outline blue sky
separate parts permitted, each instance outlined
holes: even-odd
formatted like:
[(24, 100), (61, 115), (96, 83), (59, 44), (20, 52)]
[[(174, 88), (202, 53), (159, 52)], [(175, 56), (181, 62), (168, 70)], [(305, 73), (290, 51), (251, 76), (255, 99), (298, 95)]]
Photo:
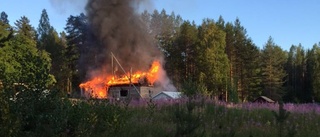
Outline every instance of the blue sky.
[[(220, 15), (224, 18), (226, 22), (233, 22), (237, 17), (240, 19), (241, 23), (246, 29), (248, 35), (258, 47), (262, 48), (271, 35), (274, 40), (274, 42), (285, 50), (288, 50), (292, 44), (297, 45), (301, 43), (303, 47), (310, 48), (316, 43), (320, 42), (320, 0), (235, 0), (152, 0), (152, 4), (148, 4), (147, 10), (152, 11), (154, 8), (160, 10), (165, 9), (169, 14), (173, 11), (177, 14), (181, 15), (183, 19), (193, 21), (200, 25), (204, 18), (209, 18), (217, 20)], [(36, 28), (37, 27), (42, 9), (47, 9), (51, 24), (55, 27), (58, 32), (62, 31), (66, 23), (67, 18), (71, 15), (77, 15), (81, 12), (84, 12), (85, 0), (2, 0), (0, 7), (0, 11), (4, 11), (8, 14), (11, 25), (12, 24), (23, 15), (27, 16), (30, 20), (32, 25)]]

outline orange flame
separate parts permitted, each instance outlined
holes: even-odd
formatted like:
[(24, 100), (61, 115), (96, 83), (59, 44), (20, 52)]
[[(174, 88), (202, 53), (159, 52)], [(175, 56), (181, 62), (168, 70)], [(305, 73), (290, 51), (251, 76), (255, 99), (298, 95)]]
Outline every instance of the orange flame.
[(128, 73), (127, 74), (120, 77), (111, 76), (107, 77), (102, 75), (101, 76), (97, 76), (92, 79), (91, 80), (86, 82), (79, 85), (80, 88), (84, 89), (85, 92), (90, 92), (88, 93), (92, 95), (92, 97), (99, 98), (106, 98), (107, 96), (107, 90), (109, 86), (114, 85), (135, 83), (133, 84), (139, 83), (146, 78), (149, 83), (149, 84), (153, 84), (157, 80), (159, 76), (158, 75), (161, 63), (158, 61), (154, 61), (151, 67), (148, 72), (143, 72), (139, 71), (132, 74)]
[(90, 93), (93, 97), (102, 98), (107, 96), (106, 92), (105, 92), (107, 88), (107, 87), (104, 81), (107, 80), (100, 77), (96, 77), (91, 80), (84, 83), (79, 84), (80, 88), (83, 88), (85, 92), (93, 92), (91, 93)]

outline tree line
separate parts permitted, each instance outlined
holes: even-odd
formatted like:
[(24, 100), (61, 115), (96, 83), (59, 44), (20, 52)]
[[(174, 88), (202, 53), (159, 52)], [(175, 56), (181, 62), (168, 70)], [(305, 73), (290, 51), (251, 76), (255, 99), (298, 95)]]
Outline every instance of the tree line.
[[(252, 101), (259, 96), (263, 95), (275, 100), (300, 103), (305, 102), (320, 102), (320, 45), (315, 43), (311, 49), (304, 49), (301, 44), (297, 45), (292, 45), (289, 51), (283, 50), (270, 36), (261, 50), (247, 34), (246, 30), (238, 18), (233, 22), (225, 22), (222, 16), (215, 20), (207, 18), (199, 25), (187, 20), (183, 20), (181, 16), (174, 13), (167, 14), (165, 10), (159, 11), (155, 10), (151, 13), (145, 11), (141, 13), (141, 20), (145, 23), (147, 32), (153, 36), (155, 44), (164, 54), (166, 63), (164, 67), (175, 86), (186, 94), (201, 94), (210, 97), (216, 97), (229, 102), (241, 102)], [(81, 59), (92, 45), (86, 41), (91, 38), (87, 16), (83, 14), (69, 16), (63, 32), (57, 32), (51, 24), (45, 8), (40, 15), (39, 25), (36, 29), (31, 25), (28, 18), (23, 16), (12, 25), (9, 24), (8, 16), (5, 12), (1, 12), (0, 25), (0, 89), (4, 91), (16, 91), (6, 93), (12, 96), (23, 87), (34, 89), (57, 89), (63, 97), (69, 94), (76, 96), (79, 89), (78, 85), (85, 80), (86, 71), (78, 64), (93, 63)]]

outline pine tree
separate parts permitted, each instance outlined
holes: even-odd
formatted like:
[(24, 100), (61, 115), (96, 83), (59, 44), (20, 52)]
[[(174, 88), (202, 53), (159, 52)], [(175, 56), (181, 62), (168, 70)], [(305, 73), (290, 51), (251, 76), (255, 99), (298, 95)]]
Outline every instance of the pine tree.
[[(225, 53), (227, 54), (229, 61), (229, 67), (230, 67), (228, 75), (228, 87), (230, 93), (233, 93), (233, 97), (237, 97), (234, 94), (239, 93), (242, 101), (251, 101), (257, 97), (261, 95), (261, 89), (258, 87), (261, 87), (260, 70), (260, 63), (259, 65), (260, 55), (259, 50), (257, 47), (247, 35), (245, 28), (241, 24), (238, 18), (235, 20), (234, 24), (229, 22), (225, 23), (221, 15), (217, 23), (216, 23), (219, 28), (223, 29), (226, 33), (226, 40), (225, 38), (226, 44)], [(236, 98), (232, 100), (237, 100)]]
[(307, 52), (307, 60), (306, 67), (307, 71), (306, 76), (306, 80), (307, 94), (311, 94), (311, 100), (313, 101), (320, 102), (320, 49), (319, 45), (315, 44), (312, 49)]
[(146, 9), (143, 13), (142, 11), (140, 18), (141, 16), (141, 19), (145, 25), (146, 27), (144, 31), (147, 31), (145, 32), (150, 34), (151, 33), (150, 29), (151, 31), (150, 25), (151, 21), (151, 17), (150, 12), (149, 14), (147, 10)]
[(286, 71), (288, 75), (287, 76), (285, 85), (287, 92), (286, 96), (285, 97), (286, 101), (295, 102), (310, 102), (311, 100), (311, 95), (307, 92), (306, 87), (306, 77), (307, 69), (306, 62), (307, 64), (306, 54), (301, 45), (301, 44), (298, 46), (292, 45), (288, 54), (288, 57), (286, 65)]
[(262, 71), (262, 82), (264, 90), (264, 95), (271, 98), (272, 99), (277, 100), (281, 100), (283, 95), (283, 90), (282, 86), (284, 82), (284, 78), (286, 75), (284, 68), (286, 57), (285, 52), (278, 46), (274, 43), (272, 38), (270, 37), (267, 42), (265, 46), (263, 47), (261, 55)]
[(63, 65), (65, 64), (64, 60), (65, 46), (63, 42), (62, 44), (58, 34), (50, 24), (48, 15), (45, 9), (43, 9), (42, 12), (37, 30), (38, 38), (38, 48), (47, 51), (50, 55), (51, 60), (52, 64), (51, 68), (51, 72), (55, 77), (57, 81), (57, 88), (61, 90), (61, 91), (65, 91), (65, 89), (63, 85), (67, 84), (62, 82), (64, 81), (63, 78), (64, 76), (62, 72)]
[(240, 52), (241, 54), (240, 56), (243, 60), (243, 69), (241, 81), (243, 86), (243, 91), (242, 93), (244, 94), (243, 99), (244, 100), (252, 101), (258, 97), (262, 95), (261, 80), (261, 66), (260, 62), (261, 62), (259, 49), (253, 43), (250, 39), (247, 39), (243, 48)]
[(85, 76), (84, 72), (80, 72), (78, 71), (79, 69), (78, 65), (81, 52), (87, 52), (84, 47), (85, 41), (86, 43), (87, 31), (87, 26), (88, 26), (87, 22), (87, 18), (82, 12), (80, 15), (76, 16), (72, 16), (72, 15), (67, 19), (67, 23), (65, 28), (66, 32), (67, 47), (66, 48), (65, 57), (67, 60), (68, 68), (66, 71), (69, 73), (67, 74), (69, 83), (66, 85), (69, 85), (68, 89), (69, 89), (68, 93), (72, 93), (73, 89), (77, 89), (81, 81), (81, 76), (83, 77)]
[(39, 22), (38, 29), (37, 27), (38, 42), (39, 40), (38, 45), (39, 49), (45, 49), (45, 47), (47, 43), (44, 42), (48, 41), (49, 37), (49, 32), (50, 34), (52, 30), (52, 26), (50, 24), (49, 18), (47, 13), (45, 8), (44, 10), (43, 8)]
[(294, 91), (295, 72), (295, 62), (294, 64), (295, 58), (296, 46), (292, 45), (290, 48), (289, 53), (288, 51), (288, 56), (285, 68), (288, 75), (287, 74), (285, 85), (287, 92), (284, 97), (284, 100), (288, 102), (293, 102), (291, 101), (297, 100), (297, 96), (295, 90)]
[[(234, 45), (235, 41), (235, 37), (234, 28), (232, 23), (228, 22), (228, 24), (227, 22), (224, 28), (225, 33), (226, 31), (226, 40), (225, 38), (226, 44), (225, 53), (227, 54), (229, 61), (229, 72), (228, 77), (229, 75), (228, 82), (228, 88), (231, 102), (232, 101), (236, 101), (236, 103), (238, 99), (237, 88), (237, 84), (235, 81), (235, 65), (236, 53)], [(218, 20), (222, 20), (222, 16), (221, 19)]]
[(177, 39), (177, 35), (178, 36), (180, 32), (179, 30), (182, 23), (182, 18), (178, 15), (176, 16), (173, 11), (171, 14), (172, 15), (168, 15), (165, 10), (162, 10), (160, 14), (157, 10), (153, 10), (155, 11), (151, 14), (150, 24), (149, 28), (150, 28), (149, 32), (151, 32), (150, 35), (152, 35), (157, 46), (163, 53), (165, 57), (166, 62), (165, 67), (169, 76), (173, 81), (173, 82), (178, 88), (180, 87), (179, 83), (181, 82), (181, 75), (176, 63), (178, 62), (182, 62), (181, 58), (181, 54), (177, 53), (180, 52), (179, 49), (180, 46), (176, 43)]
[(307, 95), (305, 91), (305, 79), (306, 65), (306, 61), (305, 52), (301, 44), (299, 44), (297, 48), (296, 57), (296, 62), (295, 60), (296, 68), (296, 72), (295, 77), (296, 75), (295, 84), (295, 88), (297, 92), (297, 95), (301, 103), (302, 102), (306, 102), (308, 99)]
[(209, 93), (209, 95), (221, 96), (221, 97), (226, 93), (228, 73), (229, 64), (227, 56), (225, 53), (225, 33), (217, 27), (213, 21), (208, 19), (204, 20), (202, 24), (199, 28), (199, 44), (200, 48), (199, 52), (201, 56), (199, 58), (199, 62), (198, 66), (200, 70), (200, 74), (198, 74), (203, 76), (201, 81), (205, 82), (206, 87), (207, 86)]
[(35, 41), (36, 39), (36, 32), (34, 28), (29, 24), (30, 22), (28, 18), (24, 16), (22, 16), (21, 19), (18, 20), (14, 23), (16, 27), (15, 28), (15, 32), (16, 34), (21, 36), (25, 38), (27, 40), (32, 40), (33, 42), (37, 42)]
[(5, 12), (1, 12), (0, 23), (0, 47), (2, 47), (6, 45), (7, 45), (7, 44), (10, 38), (11, 39), (13, 36), (13, 30), (9, 23), (8, 16)]
[(237, 90), (240, 95), (242, 101), (245, 101), (247, 95), (245, 87), (247, 83), (244, 82), (245, 77), (244, 72), (245, 74), (245, 60), (246, 56), (250, 56), (245, 54), (244, 54), (247, 45), (247, 40), (246, 31), (242, 25), (241, 24), (239, 19), (237, 18), (234, 23), (234, 45), (233, 45), (235, 52), (235, 61), (233, 65), (234, 71), (234, 78)]
[(8, 15), (7, 16), (6, 12), (2, 11), (4, 12), (1, 12), (0, 19), (1, 22), (5, 24), (9, 24)]
[(155, 38), (156, 40), (158, 36), (159, 35), (161, 34), (162, 21), (161, 16), (158, 10), (153, 10), (155, 11), (151, 14), (151, 18), (150, 27), (152, 31), (152, 34)]
[(173, 57), (173, 62), (174, 66), (172, 67), (177, 68), (176, 74), (177, 72), (181, 79), (178, 81), (181, 83), (185, 80), (190, 79), (194, 81), (197, 79), (196, 75), (196, 70), (195, 66), (197, 61), (197, 40), (197, 27), (193, 24), (189, 23), (191, 22), (186, 21), (181, 25), (180, 30), (177, 37), (175, 41), (174, 49), (170, 53)]

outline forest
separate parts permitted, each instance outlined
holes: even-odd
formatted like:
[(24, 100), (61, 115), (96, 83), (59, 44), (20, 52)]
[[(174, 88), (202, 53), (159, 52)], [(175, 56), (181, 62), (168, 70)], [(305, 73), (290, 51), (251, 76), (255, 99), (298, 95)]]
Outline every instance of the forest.
[[(246, 30), (238, 18), (233, 22), (225, 22), (221, 15), (217, 20), (205, 18), (200, 26), (191, 21), (184, 20), (173, 12), (168, 15), (164, 9), (160, 12), (156, 10), (152, 13), (143, 12), (140, 17), (145, 23), (149, 34), (154, 37), (154, 43), (162, 52), (165, 58), (164, 67), (173, 83), (179, 91), (184, 92), (184, 87), (192, 85), (195, 90), (191, 94), (200, 94), (208, 96), (222, 96), (223, 100), (229, 102), (245, 102), (252, 101), (259, 96), (263, 95), (275, 100), (296, 103), (320, 102), (320, 50), (319, 44), (314, 44), (312, 49), (304, 49), (301, 44), (291, 46), (289, 51), (284, 50), (274, 42), (271, 35), (261, 50), (247, 34)], [(38, 27), (31, 26), (28, 18), (24, 16), (14, 22), (14, 27), (9, 24), (8, 16), (5, 12), (1, 13), (0, 65), (1, 85), (3, 89), (17, 88), (26, 85), (33, 88), (42, 89), (55, 89), (60, 91), (62, 96), (76, 96), (79, 91), (78, 85), (86, 79), (86, 69), (82, 64), (93, 65), (86, 51), (94, 45), (87, 40), (91, 39), (88, 18), (85, 14), (75, 15), (70, 15), (66, 22), (65, 31), (57, 32), (50, 23), (48, 15), (45, 9), (41, 13)]]
[[(292, 45), (289, 51), (282, 50), (281, 45), (276, 44), (271, 36), (266, 41), (261, 50), (247, 34), (245, 27), (241, 25), (240, 19), (236, 18), (234, 22), (225, 22), (221, 15), (217, 20), (206, 18), (199, 26), (192, 21), (186, 20), (173, 12), (169, 15), (165, 10), (159, 11), (155, 10), (151, 13), (144, 11), (138, 17), (145, 25), (142, 30), (152, 37), (152, 45), (159, 49), (164, 57), (165, 62), (163, 66), (171, 81), (175, 87), (190, 98), (173, 102), (155, 102), (148, 100), (141, 102), (115, 102), (107, 100), (83, 100), (73, 99), (79, 96), (79, 84), (89, 79), (87, 70), (96, 67), (98, 60), (96, 54), (102, 48), (92, 30), (91, 18), (85, 14), (71, 15), (67, 18), (65, 27), (63, 32), (59, 32), (50, 24), (50, 20), (45, 8), (40, 15), (38, 27), (32, 26), (28, 17), (23, 16), (11, 25), (7, 14), (3, 11), (0, 18), (0, 136), (7, 136), (264, 136), (320, 136), (316, 128), (319, 123), (320, 108), (317, 104), (320, 100), (320, 45), (315, 43), (311, 49), (306, 49), (300, 44)], [(266, 96), (280, 103), (276, 104), (249, 104), (259, 96)], [(211, 101), (213, 97), (218, 97), (221, 102)]]

